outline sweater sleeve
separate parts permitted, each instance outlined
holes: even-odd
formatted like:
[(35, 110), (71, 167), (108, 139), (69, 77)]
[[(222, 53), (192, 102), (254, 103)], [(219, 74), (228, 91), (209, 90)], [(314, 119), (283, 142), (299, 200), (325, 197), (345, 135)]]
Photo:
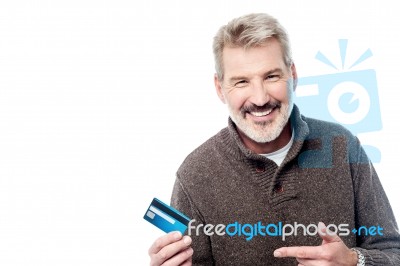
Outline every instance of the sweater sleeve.
[(174, 186), (171, 199), (171, 204), (172, 206), (186, 215), (193, 221), (190, 229), (189, 226), (186, 232), (192, 239), (192, 247), (194, 251), (192, 258), (192, 264), (201, 266), (202, 265), (214, 265), (212, 253), (211, 248), (211, 242), (208, 236), (204, 234), (196, 235), (196, 229), (198, 224), (206, 224), (201, 214), (185, 189), (178, 175), (177, 176)]
[(382, 227), (381, 234), (367, 235), (365, 233), (357, 235), (357, 249), (365, 256), (365, 265), (400, 265), (400, 239), (399, 230), (391, 207), (382, 185), (374, 168), (363, 149), (357, 140), (358, 145), (357, 149), (352, 150), (357, 152), (357, 161), (352, 163), (352, 170), (354, 186), (356, 225), (356, 229), (362, 226), (369, 227), (373, 226)]

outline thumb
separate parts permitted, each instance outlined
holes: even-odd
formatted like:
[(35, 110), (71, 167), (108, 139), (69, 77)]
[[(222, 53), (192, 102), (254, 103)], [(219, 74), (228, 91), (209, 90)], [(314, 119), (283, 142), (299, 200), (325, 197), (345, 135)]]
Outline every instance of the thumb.
[(334, 232), (329, 230), (323, 222), (319, 222), (318, 225), (318, 233), (319, 235), (322, 239), (323, 240), (322, 245), (329, 243), (336, 242), (340, 242), (341, 240), (339, 236)]

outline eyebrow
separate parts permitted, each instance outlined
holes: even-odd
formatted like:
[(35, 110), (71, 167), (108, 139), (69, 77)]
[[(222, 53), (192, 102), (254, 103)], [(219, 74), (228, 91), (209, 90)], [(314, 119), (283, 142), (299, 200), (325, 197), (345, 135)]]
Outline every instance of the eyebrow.
[[(229, 83), (232, 83), (239, 80), (244, 80), (248, 79), (247, 77), (243, 76), (234, 76), (229, 79)], [(267, 76), (277, 72), (281, 73), (283, 72), (281, 68), (277, 68), (270, 70), (263, 74), (263, 76)]]

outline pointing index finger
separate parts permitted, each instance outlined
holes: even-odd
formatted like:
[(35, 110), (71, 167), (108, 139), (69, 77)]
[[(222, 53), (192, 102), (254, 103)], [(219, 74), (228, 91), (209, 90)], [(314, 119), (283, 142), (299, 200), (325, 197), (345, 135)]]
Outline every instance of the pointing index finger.
[(322, 251), (320, 246), (296, 246), (294, 247), (283, 247), (278, 249), (274, 251), (274, 256), (277, 257), (292, 257), (299, 258), (316, 259), (320, 258), (322, 254)]

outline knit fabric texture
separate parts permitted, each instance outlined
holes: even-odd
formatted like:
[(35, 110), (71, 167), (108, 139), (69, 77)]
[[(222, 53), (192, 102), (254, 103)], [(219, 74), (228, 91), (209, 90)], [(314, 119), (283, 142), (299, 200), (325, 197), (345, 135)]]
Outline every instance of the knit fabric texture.
[[(306, 226), (320, 222), (337, 225), (345, 224), (351, 233), (339, 236), (349, 248), (356, 247), (365, 257), (367, 265), (400, 265), (400, 238), (397, 224), (389, 202), (377, 174), (356, 137), (340, 125), (304, 117), (295, 105), (289, 121), (295, 133), (293, 144), (283, 162), (279, 167), (272, 161), (247, 149), (241, 141), (234, 123), (229, 118), (228, 127), (222, 130), (188, 155), (178, 170), (170, 204), (195, 221), (192, 226), (211, 224), (215, 226), (219, 224), (259, 224), (301, 224)], [(190, 234), (193, 239), (193, 265), (298, 265), (294, 258), (276, 258), (272, 255), (275, 249), (286, 246), (319, 246), (322, 241), (319, 235), (305, 235), (300, 227), (297, 235), (288, 236), (283, 240), (281, 235), (254, 235), (250, 240), (244, 235), (206, 235), (201, 226), (197, 232), (192, 229)], [(381, 226), (383, 234), (354, 234), (350, 230), (361, 227)]]

